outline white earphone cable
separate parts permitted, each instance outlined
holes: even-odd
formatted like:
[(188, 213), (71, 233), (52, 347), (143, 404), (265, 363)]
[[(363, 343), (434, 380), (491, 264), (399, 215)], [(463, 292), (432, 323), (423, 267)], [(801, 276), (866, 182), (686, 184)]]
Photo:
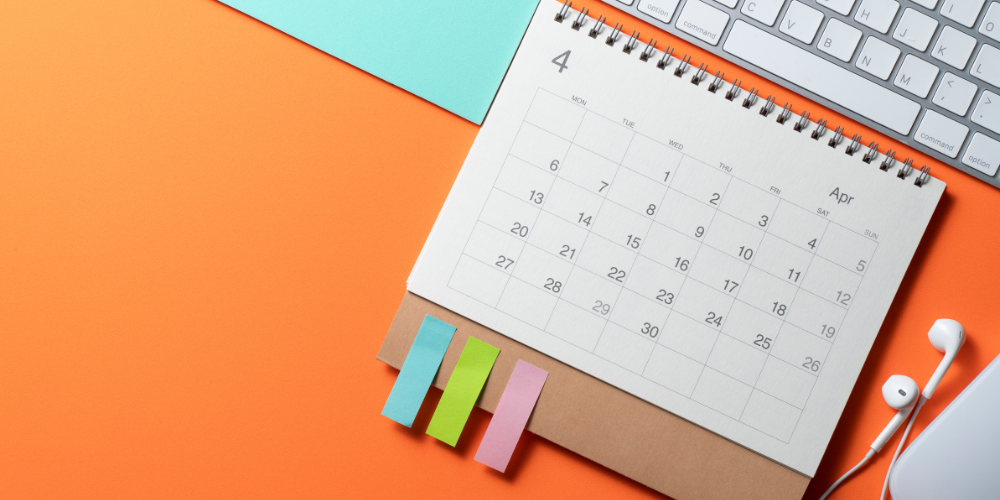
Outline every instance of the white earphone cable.
[(820, 500), (826, 500), (829, 495), (845, 480), (868, 462), (876, 453), (874, 449), (869, 449), (869, 450), (863, 459), (851, 469), (832, 484), (829, 488), (820, 498)]
[(906, 427), (891, 461), (884, 480), (880, 500), (886, 500), (889, 478), (893, 468), (907, 440), (918, 413), (927, 400), (927, 399), (922, 396), (910, 416), (909, 421)]

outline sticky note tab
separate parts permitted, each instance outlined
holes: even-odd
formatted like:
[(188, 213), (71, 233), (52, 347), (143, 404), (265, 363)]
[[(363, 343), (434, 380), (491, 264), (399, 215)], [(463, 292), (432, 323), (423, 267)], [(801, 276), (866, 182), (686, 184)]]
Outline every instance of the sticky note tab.
[(396, 381), (381, 414), (407, 427), (411, 427), (429, 388), (438, 370), (456, 329), (455, 327), (429, 315), (426, 315), (401, 369)]
[(428, 434), (454, 447), (500, 351), (496, 348), (471, 336), (465, 346), (427, 429)]
[(532, 412), (549, 372), (521, 360), (518, 360), (476, 455), (475, 460), (499, 471), (504, 472), (520, 437)]

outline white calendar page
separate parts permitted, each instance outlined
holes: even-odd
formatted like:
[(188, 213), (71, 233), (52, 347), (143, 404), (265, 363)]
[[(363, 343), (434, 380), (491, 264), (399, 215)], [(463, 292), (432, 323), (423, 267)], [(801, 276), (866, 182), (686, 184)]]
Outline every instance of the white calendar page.
[(939, 179), (915, 187), (915, 173), (904, 179), (865, 162), (844, 152), (847, 140), (835, 149), (827, 146), (830, 130), (818, 141), (808, 137), (815, 124), (800, 133), (775, 121), (776, 111), (765, 117), (757, 113), (763, 99), (749, 110), (740, 106), (746, 91), (732, 102), (723, 97), (730, 84), (714, 94), (690, 82), (693, 70), (675, 78), (676, 58), (665, 71), (655, 66), (662, 53), (641, 62), (642, 43), (630, 54), (623, 53), (626, 35), (611, 48), (604, 43), (609, 27), (596, 40), (586, 35), (594, 20), (578, 31), (553, 19), (561, 4), (542, 0), (493, 105), (409, 279), (407, 289), (800, 472), (813, 476), (892, 300), (945, 186)]

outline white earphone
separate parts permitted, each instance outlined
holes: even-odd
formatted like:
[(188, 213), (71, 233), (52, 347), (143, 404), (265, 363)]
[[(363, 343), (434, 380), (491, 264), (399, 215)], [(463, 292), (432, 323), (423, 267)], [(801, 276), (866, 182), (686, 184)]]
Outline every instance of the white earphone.
[(910, 377), (903, 375), (892, 375), (885, 383), (882, 388), (882, 394), (887, 404), (898, 412), (869, 447), (878, 453), (886, 443), (906, 420), (915, 406), (920, 395), (919, 388), (916, 382)]
[(933, 347), (945, 355), (918, 398), (919, 387), (912, 378), (902, 375), (891, 375), (882, 388), (883, 396), (887, 404), (898, 412), (871, 445), (870, 450), (862, 460), (834, 483), (819, 499), (824, 500), (845, 480), (868, 462), (873, 455), (878, 453), (905, 421), (909, 421), (889, 467), (882, 491), (882, 500), (885, 498), (889, 475), (909, 434), (916, 417), (924, 403), (931, 397), (955, 359), (965, 340), (965, 329), (959, 322), (948, 319), (938, 319), (927, 333)]

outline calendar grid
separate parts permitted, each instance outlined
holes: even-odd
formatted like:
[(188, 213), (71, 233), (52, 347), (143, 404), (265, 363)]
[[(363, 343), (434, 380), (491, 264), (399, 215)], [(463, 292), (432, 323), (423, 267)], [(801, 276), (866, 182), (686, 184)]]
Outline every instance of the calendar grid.
[[(677, 273), (686, 280), (690, 280), (706, 286), (711, 286), (710, 284), (692, 277), (686, 274), (681, 273)], [(748, 304), (744, 302), (743, 304), (760, 312), (767, 313), (765, 309), (759, 307), (753, 304)], [(485, 225), (492, 229), (502, 233), (504, 230), (488, 223), (480, 221), (478, 222)], [(545, 249), (530, 242), (524, 242), (525, 246), (530, 246), (543, 251)], [(474, 256), (469, 256), (487, 266), (492, 265), (491, 263)], [(617, 245), (618, 243), (612, 241), (598, 234), (593, 234), (591, 235)], [(759, 270), (762, 272), (772, 277), (780, 279), (780, 276), (777, 275), (765, 270)], [(581, 270), (603, 279), (603, 277), (598, 274), (586, 269)], [(657, 304), (654, 300), (647, 297), (641, 297), (645, 300), (653, 304)], [(797, 288), (796, 294), (801, 292), (810, 293), (799, 288)], [(690, 316), (686, 316), (693, 320), (697, 319)], [(542, 289), (530, 283), (528, 284), (540, 289)], [(818, 337), (829, 342), (829, 339)], [(819, 298), (823, 300), (831, 302), (824, 298)], [(709, 245), (704, 245), (717, 250)], [(660, 224), (654, 221), (653, 224)], [(724, 334), (726, 332), (719, 332)], [(678, 312), (678, 314), (684, 314)]]
[[(449, 279), (448, 287), (727, 417), (787, 443), (814, 388), (827, 356), (879, 243), (734, 176), (731, 169), (718, 169), (571, 101), (538, 88), (480, 213), (476, 225)], [(846, 243), (825, 243), (832, 224)], [(760, 419), (769, 411), (780, 411), (779, 424)], [(830, 318), (819, 335), (817, 317)], [(861, 256), (855, 270), (844, 263)], [(777, 271), (791, 265), (787, 279)], [(824, 265), (813, 270), (818, 257)]]
[[(596, 219), (600, 217), (600, 212), (607, 200), (607, 194), (602, 198), (593, 216)], [(581, 247), (585, 247), (587, 241), (593, 233), (592, 229), (589, 229), (585, 235)], [(612, 176), (609, 185), (614, 183), (614, 179), (617, 175), (618, 171), (621, 167), (621, 164), (616, 164), (615, 172)], [(571, 144), (575, 145), (575, 140), (582, 126), (583, 122), (581, 119), (581, 123), (577, 128), (572, 141)], [(577, 261), (574, 261), (570, 269), (569, 276), (577, 269)], [(562, 179), (561, 172), (562, 174), (562, 169), (556, 172), (556, 178)], [(550, 313), (549, 317), (546, 321), (546, 328), (548, 327), (548, 323), (551, 321), (552, 313)], [(558, 300), (563, 301), (560, 296)], [(585, 113), (590, 113), (589, 110)], [(615, 299), (617, 302), (617, 295)], [(621, 291), (619, 290), (619, 296)], [(610, 161), (612, 160), (605, 158)]]
[[(808, 275), (808, 270), (811, 266), (817, 255), (812, 254), (804, 272)], [(789, 306), (794, 306), (796, 297), (797, 297), (801, 287), (796, 287), (795, 292)], [(805, 400), (808, 401), (812, 394), (813, 389), (815, 388), (815, 382), (810, 388)], [(820, 237), (820, 241), (821, 243), (824, 236), (825, 238), (826, 233), (829, 228), (829, 224), (828, 223)], [(822, 365), (818, 371), (814, 374), (817, 379), (822, 373)], [(792, 435), (797, 425), (800, 418), (796, 418), (795, 424), (792, 428)], [(782, 318), (782, 325), (784, 325), (787, 320)], [(768, 352), (768, 359), (772, 355)], [(773, 339), (777, 342), (778, 338)], [(779, 335), (780, 337), (780, 330)]]
[[(656, 206), (658, 207), (657, 210), (663, 210), (663, 204), (669, 192), (670, 184), (667, 184), (664, 193), (660, 198)], [(662, 324), (658, 325), (660, 329), (659, 331), (662, 332), (669, 317), (674, 312), (673, 308), (670, 308)], [(646, 230), (643, 234), (642, 238), (647, 240), (649, 233), (657, 222), (653, 219), (650, 224), (650, 228)], [(632, 272), (629, 272), (625, 279), (625, 281), (622, 285), (622, 290), (625, 290), (628, 284), (629, 280), (633, 276)], [(607, 323), (603, 329), (602, 328), (601, 336), (605, 335), (604, 334), (604, 330), (607, 326)], [(640, 255), (638, 249), (636, 249), (636, 254), (637, 258)], [(684, 276), (684, 280), (688, 279), (686, 273)], [(649, 300), (648, 297), (641, 297), (645, 300)], [(624, 328), (628, 328), (623, 325), (616, 325)], [(620, 242), (612, 242), (619, 245), (620, 247)], [(643, 371), (646, 369), (644, 364)], [(628, 209), (620, 204), (618, 205)], [(600, 337), (598, 337), (598, 342), (600, 341)], [(630, 140), (629, 146), (631, 146), (631, 142)], [(683, 280), (681, 285), (683, 288)], [(615, 203), (613, 200), (611, 203)], [(624, 168), (629, 168), (627, 167), (621, 167)], [(709, 221), (709, 226), (711, 223)], [(609, 319), (609, 323), (611, 322)]]
[[(672, 306), (670, 311), (664, 321), (661, 331), (666, 330), (666, 322), (669, 321), (671, 315), (678, 314), (687, 317), (692, 320), (697, 321), (699, 319), (691, 317), (686, 314), (678, 312)], [(705, 247), (704, 238), (698, 240), (698, 246), (691, 259), (692, 263), (696, 262), (701, 249)], [(685, 272), (678, 290), (682, 291), (690, 278), (693, 281), (698, 281), (690, 277), (690, 272)], [(713, 222), (719, 210), (713, 210), (711, 218), (705, 227), (706, 232), (710, 231)], [(645, 372), (648, 367), (649, 359), (647, 359), (642, 371)], [(698, 381), (704, 372), (704, 365), (698, 376)], [(658, 339), (656, 343), (660, 343)], [(677, 353), (682, 355), (684, 353)], [(701, 283), (707, 286), (707, 284)], [(687, 196), (682, 193), (680, 194)], [(697, 387), (697, 382), (695, 384)]]
[[(834, 262), (830, 263), (843, 269), (863, 277), (863, 274), (858, 272), (855, 270), (841, 264)], [(793, 243), (788, 240), (780, 236), (777, 236), (769, 233), (773, 238), (779, 239), (788, 243)], [(578, 184), (568, 180), (562, 178), (562, 181), (573, 185), (577, 187), (584, 188)], [(771, 275), (777, 278), (781, 279), (781, 277), (775, 274), (770, 271), (761, 269), (761, 271)], [(679, 196), (683, 196), (691, 199), (696, 200), (687, 194), (680, 192), (676, 192)], [(512, 196), (516, 196), (516, 194), (510, 192), (500, 188), (495, 188)], [(612, 200), (604, 200), (606, 201), (624, 208), (628, 208)], [(573, 223), (572, 221), (566, 218), (559, 215), (556, 216), (567, 222)], [(667, 227), (658, 221), (654, 220), (653, 219), (652, 223)], [(781, 199), (781, 203), (787, 203), (792, 205), (797, 206), (787, 201), (788, 200)], [(639, 173), (639, 175), (642, 175), (648, 179), (652, 180), (653, 179), (643, 174)], [(514, 155), (508, 155), (511, 157), (516, 158), (520, 160), (521, 159)], [(619, 242), (611, 242), (617, 245), (622, 246)], [(837, 224), (832, 221), (827, 221), (831, 224)], [(756, 189), (761, 189), (754, 186), (752, 186)], [(544, 208), (544, 204), (540, 207)], [(497, 229), (503, 231), (499, 228), (495, 228)], [(830, 299), (823, 299), (826, 300)]]
[[(520, 259), (517, 259), (514, 263), (514, 267), (511, 271), (510, 275), (511, 279), (513, 277), (513, 273), (517, 271), (517, 266)], [(542, 89), (536, 89), (536, 93), (532, 100), (532, 105), (537, 97), (540, 90)], [(542, 202), (538, 208), (540, 209), (544, 209), (544, 205), (547, 200), (543, 199)], [(520, 130), (524, 123), (528, 123), (525, 119), (519, 126), (518, 134), (520, 134)], [(564, 162), (566, 155), (563, 155), (559, 161)], [(509, 282), (509, 277), (507, 282), (504, 286), (503, 291), (506, 291), (506, 287)], [(495, 177), (494, 184), (494, 189), (499, 189), (495, 186), (497, 181)], [(517, 196), (512, 193), (507, 193), (513, 196)], [(508, 156), (512, 156), (508, 152)], [(498, 179), (500, 174), (499, 173), (497, 177)], [(577, 131), (577, 133), (579, 129), (579, 125)], [(527, 243), (526, 239), (524, 243)], [(481, 214), (480, 219), (481, 221)], [(530, 110), (530, 104), (529, 107)], [(575, 138), (575, 132), (574, 135)]]
[[(727, 310), (726, 316), (729, 317), (732, 311), (732, 307), (739, 301), (739, 297), (745, 288), (741, 288), (737, 292), (732, 303)], [(710, 359), (718, 343), (718, 336), (715, 342), (713, 342), (712, 348), (709, 354)], [(753, 263), (751, 258), (750, 266), (748, 268), (747, 273), (745, 273), (741, 279), (745, 282), (746, 276), (749, 272), (749, 268), (753, 268)], [(774, 214), (778, 207), (771, 211), (768, 215), (769, 217), (773, 218)], [(727, 335), (722, 330), (720, 326), (720, 335)], [(764, 234), (767, 234), (767, 225), (764, 228)], [(746, 304), (758, 309), (759, 308), (751, 304)], [(699, 383), (702, 375), (699, 375)], [(777, 337), (773, 340), (777, 341)], [(779, 206), (781, 201), (779, 199)], [(742, 409), (740, 413), (742, 416)], [(770, 355), (768, 352), (768, 356)], [(745, 410), (745, 404), (744, 407)]]

